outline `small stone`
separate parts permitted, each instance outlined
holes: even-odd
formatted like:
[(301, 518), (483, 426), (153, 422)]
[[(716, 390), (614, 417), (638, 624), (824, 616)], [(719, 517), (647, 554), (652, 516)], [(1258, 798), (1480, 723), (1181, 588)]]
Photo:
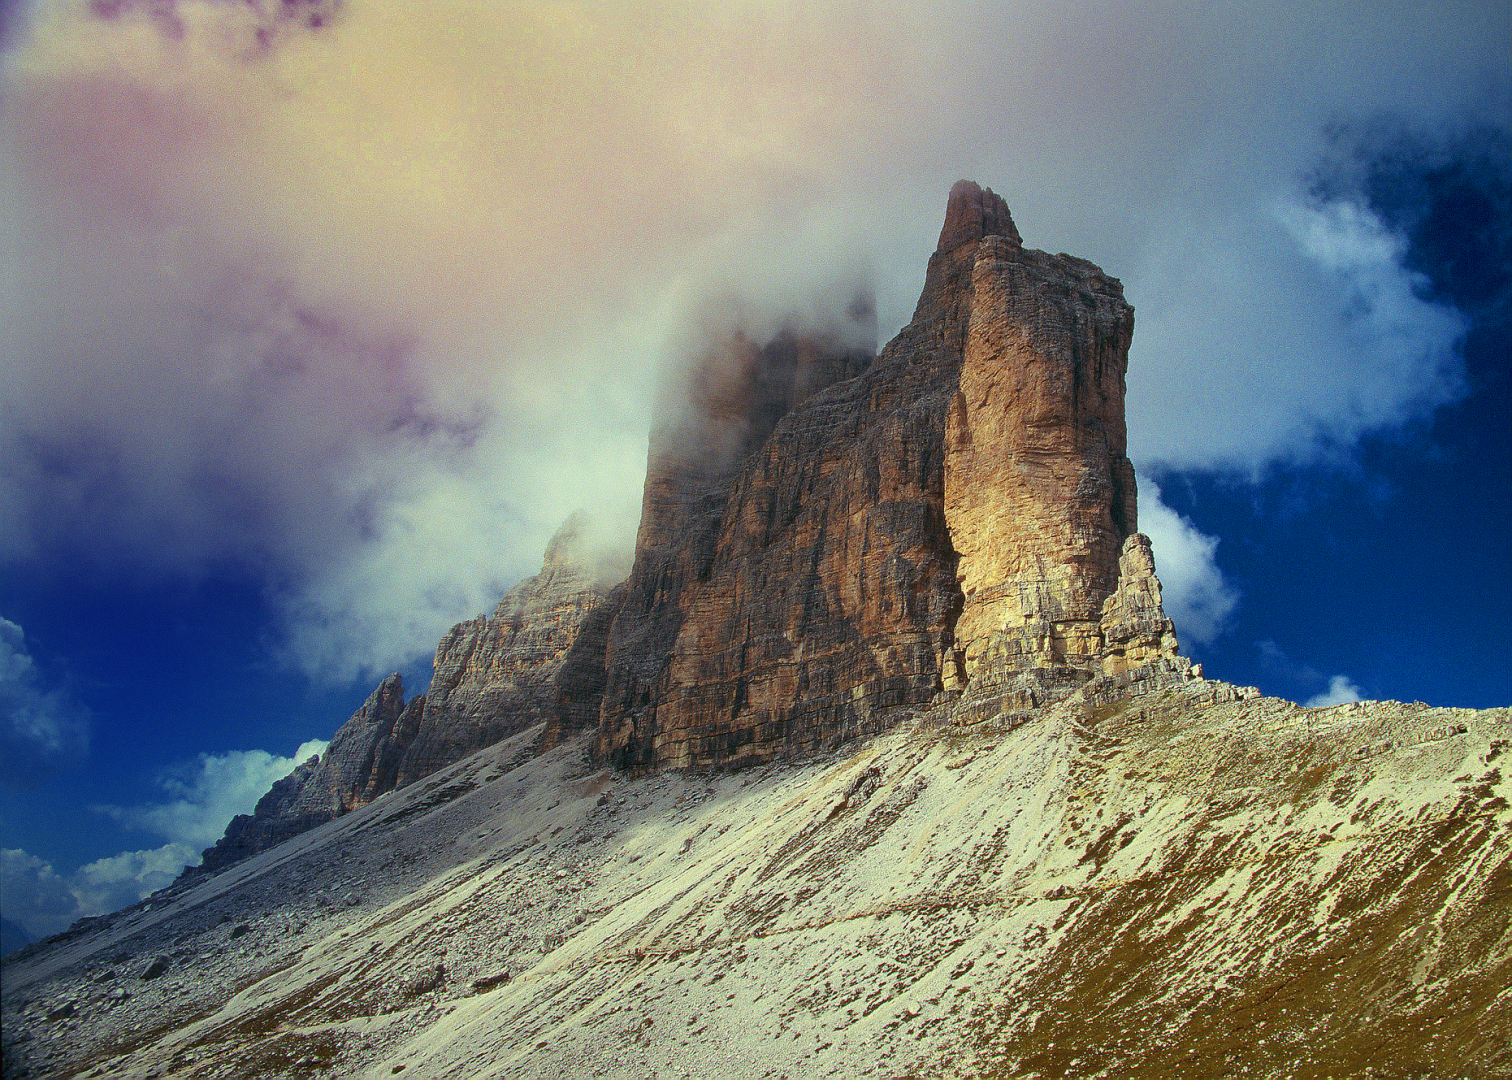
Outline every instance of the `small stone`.
[(172, 964), (168, 956), (158, 955), (143, 970), (139, 977), (144, 981), (158, 978), (167, 972)]

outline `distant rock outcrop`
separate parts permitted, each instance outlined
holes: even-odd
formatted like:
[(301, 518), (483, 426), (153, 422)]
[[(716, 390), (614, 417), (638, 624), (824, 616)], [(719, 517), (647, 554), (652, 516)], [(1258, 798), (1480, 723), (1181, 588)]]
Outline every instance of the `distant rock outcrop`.
[[(542, 571), (505, 594), (492, 615), (455, 625), (437, 646), (431, 684), (415, 731), (409, 735), (397, 769), (396, 783), (403, 786), (476, 750), (544, 721), (572, 727), (597, 710), (597, 691), (602, 691), (602, 643), (608, 624), (609, 589), (595, 578), (586, 515), (576, 514), (560, 528), (548, 546)], [(571, 705), (566, 717), (558, 715), (562, 704)], [(596, 638), (600, 643), (596, 655), (588, 643)]]

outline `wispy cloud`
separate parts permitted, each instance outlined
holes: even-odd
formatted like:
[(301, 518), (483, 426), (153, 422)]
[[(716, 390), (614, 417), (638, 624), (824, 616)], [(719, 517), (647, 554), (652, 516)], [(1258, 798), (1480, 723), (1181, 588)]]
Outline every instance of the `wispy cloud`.
[(323, 752), (326, 742), (311, 739), (286, 758), (260, 750), (205, 754), (166, 773), (159, 779), (165, 800), (128, 807), (100, 806), (91, 808), (126, 826), (167, 841), (159, 847), (125, 851), (90, 862), (69, 873), (59, 873), (51, 863), (18, 848), (0, 851), (0, 887), (5, 915), (37, 937), (58, 932), (80, 917), (103, 914), (133, 903), (170, 884), (186, 866), (198, 863), (202, 850), (218, 840), (235, 814), (250, 813), (261, 796), (299, 763)]
[(1297, 698), (1307, 707), (1319, 707), (1365, 700), (1365, 691), (1354, 680), (1342, 673), (1329, 677), (1312, 665), (1294, 660), (1272, 640), (1263, 640), (1257, 643), (1262, 665), (1269, 671), (1304, 688), (1317, 687), (1322, 688), (1304, 699), (1299, 692)]
[(49, 862), (20, 849), (0, 849), (0, 897), (6, 918), (21, 925), (34, 938), (62, 931), (79, 918), (107, 913), (133, 903), (172, 882), (185, 865), (194, 861), (199, 853), (183, 845), (171, 844), (155, 849), (125, 852), (86, 864), (71, 874), (59, 874)]
[(51, 683), (43, 676), (27, 645), (22, 627), (0, 616), (0, 780), (19, 787), (34, 783), (46, 772), (80, 758), (88, 750), (90, 713), (63, 685)]

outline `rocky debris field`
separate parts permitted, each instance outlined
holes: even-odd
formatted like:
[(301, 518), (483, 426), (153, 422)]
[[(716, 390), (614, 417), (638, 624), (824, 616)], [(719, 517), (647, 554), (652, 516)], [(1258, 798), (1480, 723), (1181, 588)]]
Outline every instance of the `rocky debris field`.
[(1197, 682), (1111, 705), (1078, 694), (1034, 714), (956, 724), (918, 718), (828, 757), (731, 773), (674, 772), (635, 779), (588, 764), (586, 734), (531, 758), (532, 729), (232, 868), (8, 957), (2, 972), (6, 1077), (355, 1077), (1254, 1076), (1504, 1076), (1512, 1074), (1512, 814), (1503, 773), (1512, 721), (1506, 709), (1476, 712), (1377, 702), (1310, 710), (1271, 698), (1213, 702), (1212, 684)]

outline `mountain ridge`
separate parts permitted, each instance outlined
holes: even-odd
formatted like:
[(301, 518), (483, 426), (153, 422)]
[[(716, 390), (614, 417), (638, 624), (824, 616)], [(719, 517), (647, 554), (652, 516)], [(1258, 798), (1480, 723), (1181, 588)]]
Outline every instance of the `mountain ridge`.
[(109, 917), (3, 965), (7, 1075), (274, 1077), (799, 1076), (1106, 1077), (1506, 1075), (1511, 965), (1512, 810), (1501, 769), (1512, 713), (1368, 702), (1312, 710), (1272, 698), (1206, 699), (1211, 683), (1190, 680), (1175, 688), (1099, 704), (1083, 689), (1025, 715), (964, 722), (923, 714), (841, 748), (742, 770), (673, 769), (636, 776), (589, 763), (586, 731), (539, 754), (540, 724), (202, 881)]
[(400, 676), (386, 678), (319, 756), (300, 764), (169, 890), (17, 952), (2, 969), (5, 1075), (478, 1077), (587, 1076), (1148, 1076), (1507, 1075), (1512, 1063), (1512, 802), (1501, 770), (1512, 714), (1371, 701), (1315, 710), (1212, 679), (1181, 655), (1137, 509), (1122, 408), (1133, 315), (1118, 282), (1084, 260), (1026, 249), (1003, 199), (966, 180), (953, 187), (913, 320), (875, 356), (862, 343), (870, 305), (854, 302), (827, 328), (712, 335), (650, 445), (641, 526), (629, 579), (613, 588), (598, 579), (576, 516), (551, 541), (541, 571), (441, 639), (428, 692), (408, 699)]

